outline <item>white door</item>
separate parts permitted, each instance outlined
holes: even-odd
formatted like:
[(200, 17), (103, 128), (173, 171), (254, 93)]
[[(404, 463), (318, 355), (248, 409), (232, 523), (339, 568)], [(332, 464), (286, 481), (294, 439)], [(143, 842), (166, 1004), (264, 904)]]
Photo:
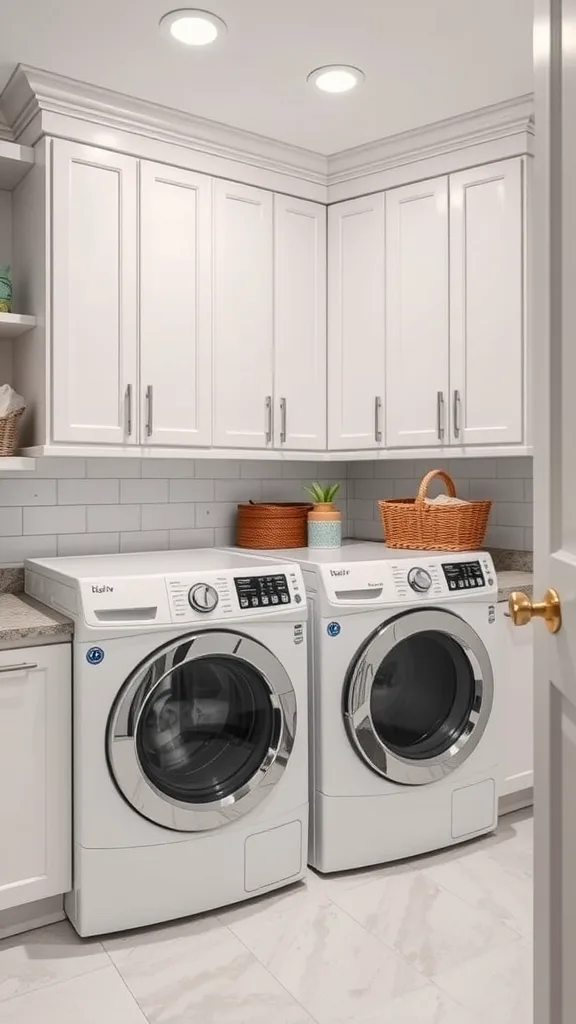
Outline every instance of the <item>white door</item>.
[(523, 225), (523, 165), (521, 159), (513, 159), (457, 173), (450, 177), (450, 337), (451, 441), (456, 445), (514, 443), (523, 441), (524, 397)]
[(134, 402), (137, 377), (137, 331), (138, 309), (137, 280), (137, 161), (129, 156), (55, 139), (52, 144), (51, 263), (52, 297), (51, 335), (52, 357), (52, 412), (54, 441), (106, 444), (124, 444), (137, 441), (137, 426)]
[(71, 888), (71, 663), (70, 644), (0, 651), (0, 805), (2, 809), (2, 839), (0, 843), (0, 911), (67, 891)]
[(386, 196), (386, 439), (388, 447), (436, 447), (449, 441), (448, 389), (449, 385), (449, 290), (448, 257), (448, 178), (442, 177), (389, 191)]
[(273, 432), (273, 197), (270, 192), (217, 179), (214, 183), (214, 423), (213, 442), (215, 446), (254, 448), (264, 448), (272, 444)]
[(385, 202), (384, 193), (332, 205), (328, 211), (328, 445), (331, 450), (380, 448), (384, 440), (383, 410), (385, 381), (384, 314)]
[(573, 27), (576, 21), (576, 0), (536, 0), (535, 25), (536, 96), (535, 231), (531, 293), (534, 303), (534, 357), (536, 597), (541, 598), (548, 587), (556, 588), (560, 596), (563, 625), (557, 634), (548, 633), (541, 622), (535, 622), (535, 1002), (534, 1019), (537, 1024), (572, 1024), (576, 1017), (576, 687), (576, 474), (575, 470), (576, 402), (573, 394), (576, 377), (576, 191), (573, 184), (576, 161), (576, 71)]
[(326, 448), (326, 206), (280, 195), (274, 195), (274, 380), (275, 420), (274, 443), (279, 448), (313, 450)]
[(170, 446), (206, 446), (211, 444), (212, 257), (212, 180), (208, 176), (142, 161), (140, 175), (140, 335), (141, 369), (140, 375), (141, 443)]

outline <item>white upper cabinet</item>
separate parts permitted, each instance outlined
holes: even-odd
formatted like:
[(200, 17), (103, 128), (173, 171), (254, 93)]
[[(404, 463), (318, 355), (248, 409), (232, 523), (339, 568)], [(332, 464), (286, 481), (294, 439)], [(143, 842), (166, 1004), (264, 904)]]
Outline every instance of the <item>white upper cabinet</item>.
[(317, 450), (326, 448), (326, 208), (318, 204), (276, 195), (274, 201), (274, 396), (275, 418), (274, 443), (276, 447), (297, 450)]
[(384, 276), (385, 225), (384, 193), (330, 206), (328, 214), (328, 443), (331, 450), (380, 448), (383, 442), (383, 415), (385, 371)]
[(523, 318), (523, 229), (522, 162), (517, 158), (455, 174), (450, 177), (450, 299), (451, 305), (450, 364), (452, 420), (452, 443), (457, 444), (493, 444), (522, 442), (523, 437), (524, 353)]
[(53, 441), (115, 444), (135, 442), (138, 429), (134, 410), (130, 416), (130, 395), (134, 396), (137, 378), (137, 328), (138, 314), (137, 275), (137, 161), (131, 157), (56, 139), (52, 144), (51, 249), (52, 312), (51, 316)]
[(214, 184), (214, 423), (213, 444), (224, 447), (265, 448), (273, 443), (273, 196), (269, 192), (217, 179)]
[(140, 438), (142, 444), (173, 446), (209, 446), (212, 439), (211, 361), (212, 353), (212, 178), (162, 165), (143, 162), (141, 166), (140, 279), (140, 345), (141, 361), (140, 384)]
[(386, 196), (386, 442), (388, 447), (436, 447), (449, 441), (448, 424), (449, 355), (448, 206), (448, 178), (443, 177), (390, 191)]

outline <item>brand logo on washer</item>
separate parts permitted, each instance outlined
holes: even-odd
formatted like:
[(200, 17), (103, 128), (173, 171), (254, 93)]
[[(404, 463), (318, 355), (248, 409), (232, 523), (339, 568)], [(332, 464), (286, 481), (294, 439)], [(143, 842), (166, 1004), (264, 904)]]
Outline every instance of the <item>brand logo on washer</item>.
[(341, 577), (346, 576), (350, 574), (350, 570), (344, 569), (335, 570), (330, 568), (330, 575), (333, 577)]
[(330, 637), (337, 637), (341, 631), (341, 627), (340, 623), (334, 621), (327, 624), (327, 632)]
[(90, 665), (99, 665), (103, 661), (104, 657), (104, 652), (102, 648), (98, 647), (91, 647), (86, 654), (86, 659)]
[(107, 585), (95, 585), (93, 584), (91, 588), (93, 594), (113, 593), (115, 587)]

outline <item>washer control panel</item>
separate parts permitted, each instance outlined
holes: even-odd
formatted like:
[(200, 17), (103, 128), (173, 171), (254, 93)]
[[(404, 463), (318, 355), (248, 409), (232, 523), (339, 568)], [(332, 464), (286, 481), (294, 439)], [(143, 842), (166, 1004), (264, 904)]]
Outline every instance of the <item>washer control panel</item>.
[(408, 582), (413, 591), (420, 593), (424, 593), (428, 591), (432, 585), (432, 576), (426, 569), (419, 567), (414, 567), (409, 570), (408, 577)]
[(205, 583), (199, 583), (191, 587), (188, 593), (188, 600), (192, 608), (201, 613), (208, 613), (214, 611), (219, 602), (219, 596), (217, 590), (209, 584)]
[(443, 563), (442, 567), (449, 591), (454, 591), (481, 588), (486, 587), (486, 581), (481, 566), (480, 561), (470, 561), (466, 562)]
[(275, 574), (244, 577), (236, 577), (234, 581), (239, 603), (241, 609), (252, 608), (266, 608), (281, 605), (288, 605), (292, 602), (286, 574)]

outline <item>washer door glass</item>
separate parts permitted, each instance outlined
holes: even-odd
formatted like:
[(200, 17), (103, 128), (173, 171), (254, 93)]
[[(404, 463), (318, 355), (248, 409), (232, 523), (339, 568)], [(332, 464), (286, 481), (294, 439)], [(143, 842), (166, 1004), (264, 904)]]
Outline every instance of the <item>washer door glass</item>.
[(296, 724), (296, 699), (289, 677), (277, 658), (262, 644), (239, 633), (217, 630), (181, 637), (157, 650), (134, 671), (122, 688), (109, 718), (107, 744), (110, 771), (124, 798), (143, 816), (165, 827), (185, 831), (213, 829), (240, 817), (266, 797), (281, 777), (293, 747)]
[(480, 638), (468, 624), (452, 613), (431, 609), (406, 614), (382, 626), (359, 653), (348, 675), (344, 703), (348, 731), (359, 754), (375, 771), (397, 783), (418, 785), (436, 781), (453, 771), (472, 753), (486, 728), (493, 701), (493, 675), (488, 654)]
[(172, 799), (195, 804), (220, 800), (242, 789), (260, 767), (269, 748), (273, 745), (276, 723), (268, 686), (260, 673), (247, 663), (225, 656), (208, 656), (183, 663), (165, 676), (148, 697), (138, 718), (136, 733), (137, 752), (144, 773), (158, 789)]

